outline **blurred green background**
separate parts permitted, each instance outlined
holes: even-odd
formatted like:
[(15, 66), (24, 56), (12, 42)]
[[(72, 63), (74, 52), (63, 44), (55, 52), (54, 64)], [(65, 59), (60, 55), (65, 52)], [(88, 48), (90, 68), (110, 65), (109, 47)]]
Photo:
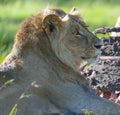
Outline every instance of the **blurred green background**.
[(20, 25), (25, 18), (47, 7), (54, 8), (61, 8), (65, 10), (67, 12), (73, 7), (75, 7), (80, 11), (83, 18), (89, 27), (90, 31), (94, 31), (96, 28), (108, 26), (114, 26), (118, 17), (120, 14), (120, 0), (0, 0), (0, 64), (5, 57), (10, 51), (12, 47), (14, 39), (14, 37)]

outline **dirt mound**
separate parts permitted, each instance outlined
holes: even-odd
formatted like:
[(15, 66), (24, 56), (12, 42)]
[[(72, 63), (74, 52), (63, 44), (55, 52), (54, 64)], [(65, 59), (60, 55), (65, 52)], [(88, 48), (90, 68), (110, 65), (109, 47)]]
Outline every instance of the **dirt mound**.
[(120, 37), (111, 37), (103, 39), (103, 42), (104, 44), (101, 49), (102, 53), (101, 57), (98, 61), (96, 65), (95, 65), (91, 68), (88, 70), (87, 75), (90, 82), (90, 85), (94, 88), (99, 88), (103, 90), (120, 90)]
[[(96, 90), (99, 95), (104, 98), (106, 98), (117, 103), (120, 103), (120, 37), (118, 36), (112, 36), (114, 37), (103, 38), (103, 46), (101, 48), (101, 52), (102, 50), (101, 56), (97, 63), (91, 68), (86, 71), (85, 73), (88, 77), (87, 78), (89, 81), (91, 87)], [(95, 33), (100, 33), (104, 34), (108, 32), (120, 32), (120, 27), (115, 28), (115, 27), (111, 28), (100, 28), (95, 31)]]

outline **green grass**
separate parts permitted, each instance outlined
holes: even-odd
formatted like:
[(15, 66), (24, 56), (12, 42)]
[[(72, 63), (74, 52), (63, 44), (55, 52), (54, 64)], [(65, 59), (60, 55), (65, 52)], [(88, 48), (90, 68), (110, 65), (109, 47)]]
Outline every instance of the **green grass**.
[(54, 8), (61, 8), (65, 10), (67, 12), (69, 12), (72, 7), (76, 7), (81, 13), (82, 16), (89, 27), (90, 30), (93, 31), (97, 28), (101, 27), (110, 26), (114, 26), (116, 22), (117, 17), (120, 15), (119, 13), (120, 9), (120, 1), (118, 0), (76, 0), (0, 0), (0, 42), (0, 64), (4, 58), (8, 53), (12, 47), (13, 41), (14, 41), (14, 37), (20, 25), (25, 18), (47, 7)]

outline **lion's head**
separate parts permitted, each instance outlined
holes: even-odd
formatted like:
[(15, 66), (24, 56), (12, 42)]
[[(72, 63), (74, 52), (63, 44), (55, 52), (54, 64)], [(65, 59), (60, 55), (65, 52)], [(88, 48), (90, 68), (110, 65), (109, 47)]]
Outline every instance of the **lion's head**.
[(68, 14), (67, 14), (62, 11), (52, 10), (48, 10), (44, 13), (48, 12), (48, 14), (43, 20), (43, 28), (51, 44), (52, 48), (52, 49), (60, 60), (62, 61), (71, 67), (75, 70), (79, 71), (83, 69), (87, 64), (93, 63), (98, 56), (99, 55), (100, 55), (101, 40), (99, 39), (88, 30), (86, 26), (78, 12), (74, 7)]
[[(19, 49), (23, 49), (23, 52), (27, 46), (28, 47), (32, 46), (33, 49), (37, 49), (39, 50), (41, 49), (43, 53), (43, 51), (52, 49), (52, 50), (59, 59), (65, 64), (66, 64), (71, 67), (76, 71), (84, 70), (83, 69), (87, 64), (93, 63), (93, 62), (100, 54), (101, 40), (99, 39), (88, 30), (78, 11), (74, 8), (68, 13), (65, 13), (64, 11), (57, 9), (46, 9), (46, 10), (35, 15), (27, 19), (23, 24), (23, 25), (19, 31), (18, 31), (15, 44), (13, 50), (14, 54), (18, 55), (21, 50)], [(20, 48), (23, 47), (25, 48)]]

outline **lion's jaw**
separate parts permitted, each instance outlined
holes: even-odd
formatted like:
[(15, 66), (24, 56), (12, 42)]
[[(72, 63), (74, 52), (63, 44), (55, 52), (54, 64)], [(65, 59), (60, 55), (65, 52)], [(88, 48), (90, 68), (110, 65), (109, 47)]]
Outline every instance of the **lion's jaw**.
[(63, 55), (65, 56), (61, 58), (62, 61), (72, 68), (73, 68), (73, 70), (79, 73), (82, 71), (84, 71), (89, 67), (94, 64), (95, 64), (95, 63), (98, 59), (100, 57), (101, 51), (98, 51), (98, 50), (94, 53), (96, 54), (92, 57), (88, 57), (88, 58), (81, 57), (81, 54), (78, 58), (78, 56), (74, 57), (75, 56), (68, 54), (70, 53), (66, 54), (68, 53), (62, 54)]

